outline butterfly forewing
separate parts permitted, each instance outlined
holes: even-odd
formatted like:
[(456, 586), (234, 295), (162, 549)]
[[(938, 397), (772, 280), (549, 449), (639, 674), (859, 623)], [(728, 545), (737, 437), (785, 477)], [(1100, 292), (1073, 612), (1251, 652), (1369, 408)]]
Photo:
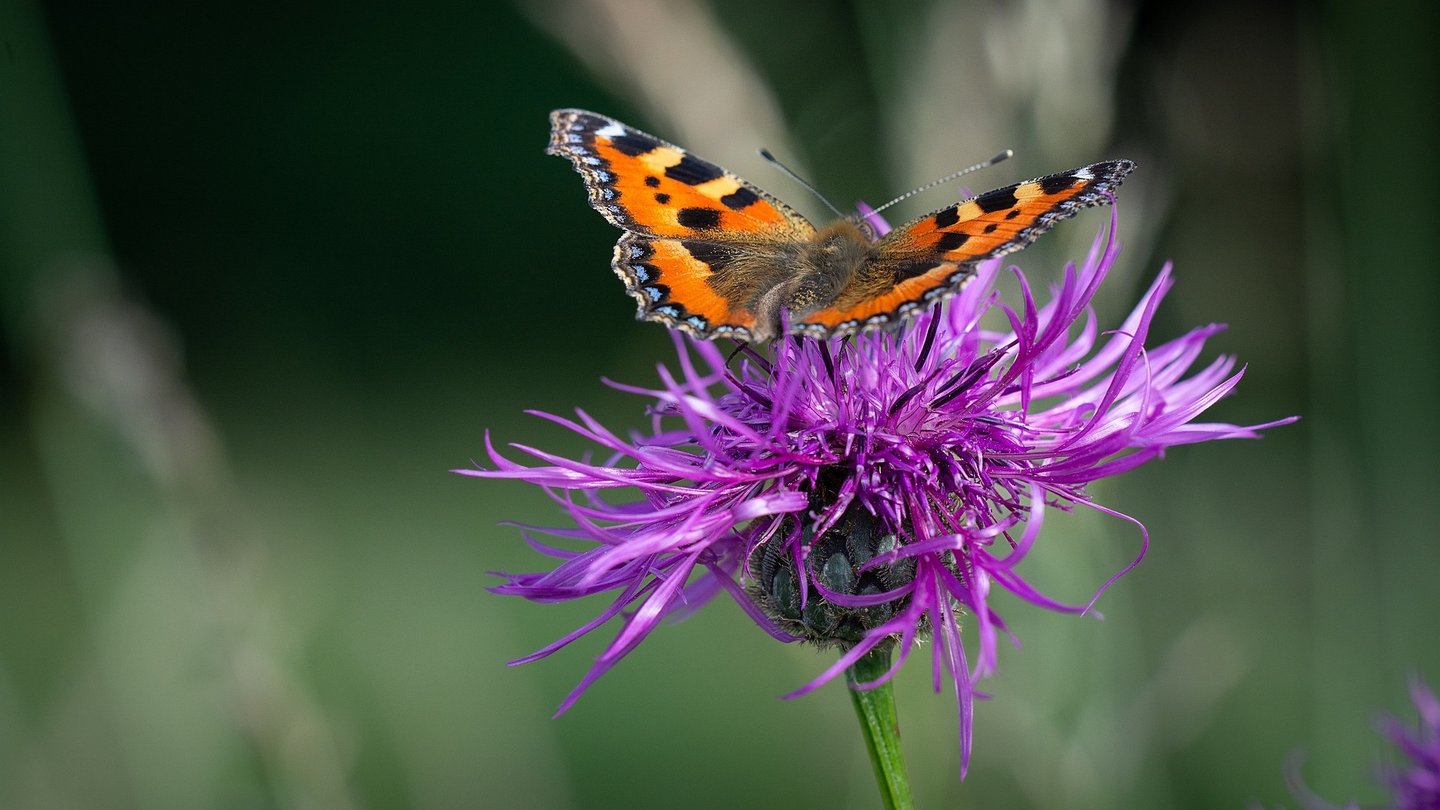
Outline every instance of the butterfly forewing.
[(1103, 162), (1001, 188), (924, 216), (887, 234), (876, 246), (885, 254), (915, 258), (930, 258), (962, 264), (976, 262), (1015, 251), (1032, 242), (1056, 223), (1086, 207), (1109, 204), (1114, 190), (1135, 166), (1130, 160)]
[(769, 245), (808, 238), (815, 231), (811, 224), (787, 206), (737, 176), (660, 139), (601, 115), (574, 109), (553, 111), (549, 152), (569, 158), (585, 180), (591, 205), (613, 224), (629, 232), (616, 246), (613, 267), (639, 305), (638, 315), (705, 338), (725, 335), (747, 339), (756, 320), (747, 307), (766, 278), (752, 274), (725, 273), (713, 257), (748, 257), (749, 261), (727, 262), (732, 267), (759, 267)]

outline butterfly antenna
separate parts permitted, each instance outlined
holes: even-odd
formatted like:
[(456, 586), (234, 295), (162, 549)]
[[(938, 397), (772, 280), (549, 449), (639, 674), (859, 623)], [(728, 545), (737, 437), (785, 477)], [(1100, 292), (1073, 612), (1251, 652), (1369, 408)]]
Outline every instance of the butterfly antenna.
[(775, 166), (817, 197), (821, 202), (840, 218), (845, 218), (845, 214), (841, 212), (812, 185), (778, 160), (765, 147), (758, 150), (760, 156)]
[(1014, 152), (1010, 149), (1007, 149), (989, 159), (952, 173), (923, 185), (892, 200), (874, 209), (872, 213), (878, 213), (894, 205), (915, 195), (975, 171), (993, 166), (1013, 156)]

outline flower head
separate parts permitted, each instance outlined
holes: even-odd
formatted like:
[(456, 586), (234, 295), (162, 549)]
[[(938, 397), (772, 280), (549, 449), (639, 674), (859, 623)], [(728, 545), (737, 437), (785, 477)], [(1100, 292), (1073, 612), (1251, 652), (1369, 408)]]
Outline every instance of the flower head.
[[(522, 466), (486, 443), (493, 469), (459, 471), (480, 477), (520, 479), (542, 487), (568, 511), (574, 525), (538, 531), (579, 542), (579, 548), (560, 548), (527, 535), (535, 549), (560, 561), (552, 570), (509, 575), (495, 592), (552, 602), (612, 591), (616, 597), (602, 615), (516, 664), (546, 656), (619, 615), (621, 630), (560, 708), (560, 712), (661, 623), (725, 590), (773, 637), (840, 648), (840, 659), (794, 694), (804, 694), (837, 675), (878, 645), (894, 645), (899, 654), (879, 683), (892, 677), (922, 637), (935, 636), (931, 650), (937, 691), (947, 679), (957, 699), (963, 764), (969, 762), (973, 685), (996, 667), (997, 637), (1006, 626), (987, 598), (996, 585), (1050, 611), (1084, 613), (1092, 605), (1057, 602), (1030, 585), (1017, 569), (1034, 548), (1048, 508), (1088, 507), (1134, 523), (1142, 539), (1136, 559), (1098, 588), (1096, 595), (1142, 558), (1149, 538), (1139, 521), (1093, 502), (1086, 485), (1137, 467), (1175, 445), (1256, 435), (1261, 427), (1195, 421), (1207, 408), (1231, 392), (1243, 374), (1227, 356), (1193, 370), (1206, 340), (1223, 327), (1206, 325), (1147, 349), (1150, 322), (1173, 281), (1167, 265), (1118, 329), (1101, 333), (1090, 303), (1118, 253), (1114, 216), (1083, 264), (1068, 267), (1043, 304), (1017, 268), (1020, 302), (1004, 304), (995, 289), (1002, 262), (987, 261), (957, 296), (898, 330), (840, 340), (780, 339), (765, 352), (742, 345), (728, 359), (715, 345), (676, 336), (678, 375), (661, 366), (657, 388), (611, 385), (650, 399), (650, 429), (622, 439), (579, 410), (575, 419), (537, 413), (591, 440), (609, 455), (602, 462), (572, 460), (516, 444), (539, 464)], [(964, 623), (973, 627), (973, 655), (960, 643)]]

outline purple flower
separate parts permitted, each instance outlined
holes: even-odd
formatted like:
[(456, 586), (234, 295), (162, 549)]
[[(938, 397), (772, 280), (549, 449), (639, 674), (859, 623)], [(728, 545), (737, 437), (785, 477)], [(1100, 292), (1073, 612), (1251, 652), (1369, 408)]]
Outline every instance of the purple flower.
[[(1223, 327), (1206, 325), (1150, 349), (1145, 346), (1152, 317), (1173, 281), (1167, 264), (1120, 327), (1101, 333), (1090, 303), (1118, 254), (1114, 214), (1082, 266), (1069, 265), (1042, 305), (1019, 269), (1020, 303), (1003, 304), (994, 287), (1003, 265), (990, 260), (945, 307), (920, 315), (896, 333), (874, 332), (843, 340), (779, 339), (765, 351), (742, 345), (727, 358), (715, 345), (676, 335), (678, 375), (661, 365), (655, 389), (610, 384), (649, 399), (650, 428), (622, 439), (579, 410), (575, 419), (537, 413), (593, 441), (606, 455), (603, 461), (572, 460), (519, 444), (514, 448), (539, 462), (522, 466), (486, 444), (494, 469), (458, 471), (485, 478), (515, 478), (540, 486), (569, 512), (573, 526), (523, 530), (534, 549), (559, 561), (551, 571), (507, 575), (495, 592), (549, 603), (613, 591), (607, 611), (516, 664), (544, 657), (619, 615), (619, 633), (560, 707), (558, 715), (666, 618), (687, 613), (724, 590), (767, 632), (782, 641), (805, 640), (843, 650), (838, 661), (790, 696), (807, 693), (841, 673), (878, 644), (899, 649), (888, 681), (922, 638), (933, 635), (932, 665), (937, 692), (948, 681), (958, 703), (963, 775), (970, 754), (973, 686), (996, 668), (997, 636), (1007, 629), (987, 599), (996, 585), (1041, 608), (1084, 614), (1103, 590), (1142, 559), (1149, 537), (1140, 521), (1089, 500), (1085, 485), (1137, 467), (1176, 445), (1245, 437), (1292, 419), (1248, 427), (1195, 421), (1206, 409), (1230, 393), (1243, 375), (1225, 355), (1194, 371), (1205, 340)], [(1025, 581), (1018, 566), (1034, 548), (1048, 508), (1098, 510), (1136, 525), (1141, 551), (1083, 604), (1063, 604)], [(538, 540), (536, 531), (574, 541), (564, 549)], [(971, 625), (973, 655), (961, 643), (962, 623)]]
[[(1417, 710), (1419, 722), (1414, 732), (1395, 717), (1387, 717), (1380, 723), (1380, 730), (1409, 762), (1401, 766), (1382, 766), (1377, 779), (1392, 793), (1392, 800), (1383, 806), (1397, 810), (1440, 810), (1440, 699), (1417, 677), (1411, 684), (1411, 698)], [(1298, 760), (1291, 767), (1292, 789), (1308, 810), (1336, 810), (1334, 806), (1312, 794), (1299, 777)], [(1352, 802), (1344, 806), (1345, 810), (1359, 810), (1360, 805)]]
[(1409, 767), (1393, 767), (1382, 770), (1381, 780), (1393, 791), (1396, 807), (1402, 810), (1437, 810), (1440, 806), (1440, 699), (1417, 678), (1411, 685), (1411, 697), (1419, 716), (1419, 726), (1413, 733), (1395, 717), (1387, 718), (1382, 725), (1382, 731), (1409, 760)]

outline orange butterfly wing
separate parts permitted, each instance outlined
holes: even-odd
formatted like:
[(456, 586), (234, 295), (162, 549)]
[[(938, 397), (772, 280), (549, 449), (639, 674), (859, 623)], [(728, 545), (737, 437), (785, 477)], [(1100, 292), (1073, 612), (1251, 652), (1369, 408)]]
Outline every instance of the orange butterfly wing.
[(551, 112), (552, 135), (547, 152), (568, 158), (585, 180), (591, 206), (614, 225), (626, 231), (617, 243), (612, 266), (638, 304), (637, 317), (661, 322), (703, 338), (725, 335), (747, 340), (758, 331), (752, 301), (784, 271), (779, 245), (810, 238), (815, 228), (795, 211), (742, 179), (671, 144), (609, 118), (582, 110), (567, 109)]
[(1102, 162), (998, 189), (925, 216), (892, 231), (877, 242), (874, 253), (829, 307), (809, 314), (794, 325), (791, 331), (821, 336), (843, 335), (884, 325), (953, 295), (974, 273), (974, 264), (1024, 248), (1056, 223), (1087, 207), (1111, 204), (1114, 191), (1135, 166), (1130, 160)]

